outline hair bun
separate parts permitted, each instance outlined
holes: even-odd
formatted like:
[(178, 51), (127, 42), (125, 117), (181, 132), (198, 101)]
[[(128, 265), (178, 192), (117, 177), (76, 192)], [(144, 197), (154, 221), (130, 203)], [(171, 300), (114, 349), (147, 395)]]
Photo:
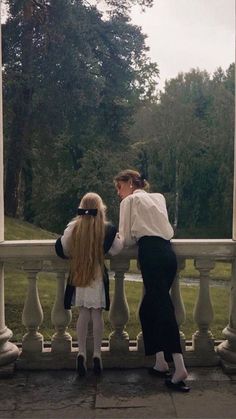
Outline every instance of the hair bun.
[(147, 179), (147, 177), (142, 173), (141, 175), (140, 173), (140, 178), (142, 181), (146, 181)]

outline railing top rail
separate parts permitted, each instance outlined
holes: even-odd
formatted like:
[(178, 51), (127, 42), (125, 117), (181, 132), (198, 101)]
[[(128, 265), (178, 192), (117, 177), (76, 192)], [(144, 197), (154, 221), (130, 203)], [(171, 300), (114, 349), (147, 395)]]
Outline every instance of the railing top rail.
[[(194, 258), (198, 257), (203, 258), (208, 258), (222, 260), (230, 260), (236, 257), (236, 241), (229, 239), (173, 239), (172, 243), (178, 257), (183, 258)], [(9, 261), (13, 259), (28, 260), (54, 260), (57, 258), (54, 247), (55, 240), (15, 240), (13, 241), (4, 241), (0, 243), (0, 262)], [(124, 249), (121, 254), (116, 256), (131, 259), (137, 259), (137, 247), (126, 249)], [(108, 254), (107, 258), (110, 258)]]

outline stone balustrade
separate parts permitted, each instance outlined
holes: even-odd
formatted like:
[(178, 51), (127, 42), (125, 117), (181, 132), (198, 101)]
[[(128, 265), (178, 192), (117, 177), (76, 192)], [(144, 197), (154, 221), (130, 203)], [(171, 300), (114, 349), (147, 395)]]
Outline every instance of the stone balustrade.
[[(213, 366), (222, 362), (229, 371), (236, 371), (236, 243), (231, 240), (173, 240), (173, 245), (178, 257), (178, 273), (171, 290), (171, 295), (175, 308), (177, 320), (180, 328), (181, 341), (186, 364), (197, 366)], [(22, 338), (22, 345), (18, 356), (17, 350), (13, 351), (10, 343), (11, 331), (5, 326), (4, 286), (1, 290), (0, 301), (0, 366), (15, 361), (17, 368), (31, 369), (66, 368), (74, 368), (77, 349), (72, 343), (72, 339), (67, 330), (71, 320), (71, 311), (64, 310), (63, 299), (67, 268), (67, 262), (58, 258), (55, 254), (53, 240), (40, 241), (36, 240), (29, 241), (7, 241), (0, 243), (0, 260), (1, 266), (13, 262), (24, 270), (28, 279), (28, 288), (22, 315), (22, 319), (26, 332)], [(124, 249), (121, 254), (110, 258), (110, 268), (115, 274), (115, 286), (109, 316), (113, 331), (110, 335), (108, 345), (103, 347), (103, 362), (105, 367), (129, 367), (148, 366), (152, 360), (144, 356), (142, 334), (137, 335), (137, 340), (131, 344), (126, 328), (129, 318), (129, 309), (124, 287), (124, 277), (129, 269), (130, 259), (137, 259), (137, 248)], [(214, 311), (212, 306), (209, 282), (209, 274), (214, 267), (216, 261), (226, 261), (232, 263), (232, 274), (229, 307), (229, 323), (223, 331), (225, 339), (217, 346), (210, 329), (211, 325), (214, 321)], [(184, 303), (180, 293), (179, 274), (184, 267), (186, 259), (194, 259), (194, 264), (199, 273), (199, 282), (198, 295), (193, 315), (197, 330), (192, 337), (192, 341), (187, 342), (181, 328), (186, 318)], [(40, 326), (43, 320), (43, 313), (38, 292), (38, 272), (52, 272), (57, 274), (57, 291), (51, 314), (51, 321), (55, 331), (51, 339), (50, 347), (44, 345), (44, 338), (40, 331)], [(3, 270), (1, 283), (3, 284)]]

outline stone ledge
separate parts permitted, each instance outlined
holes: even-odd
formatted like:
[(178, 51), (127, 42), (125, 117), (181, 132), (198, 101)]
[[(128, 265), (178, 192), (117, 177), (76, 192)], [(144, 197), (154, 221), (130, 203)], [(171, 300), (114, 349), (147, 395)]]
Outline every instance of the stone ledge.
[[(78, 352), (76, 347), (73, 347), (71, 352), (56, 353), (51, 351), (50, 347), (44, 349), (44, 351), (40, 353), (27, 353), (21, 352), (16, 362), (16, 368), (19, 370), (59, 370), (63, 369), (72, 370), (75, 368), (76, 357)], [(143, 352), (139, 352), (136, 347), (130, 345), (129, 352), (113, 351), (109, 351), (109, 347), (102, 347), (102, 359), (104, 368), (132, 368), (149, 367), (153, 365), (154, 361), (154, 357), (152, 356), (146, 357)], [(189, 346), (184, 354), (185, 363), (187, 367), (192, 366), (204, 367), (220, 365), (220, 357), (216, 352), (203, 356), (196, 353)], [(92, 359), (90, 355), (87, 362), (88, 368), (92, 368)]]

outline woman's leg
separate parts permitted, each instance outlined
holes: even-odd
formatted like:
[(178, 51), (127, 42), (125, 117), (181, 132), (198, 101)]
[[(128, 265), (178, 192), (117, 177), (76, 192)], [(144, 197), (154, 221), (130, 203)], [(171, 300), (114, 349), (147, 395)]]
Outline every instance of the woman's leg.
[(159, 351), (161, 352), (156, 353), (156, 360), (155, 364), (153, 368), (158, 371), (165, 372), (169, 371), (169, 367), (167, 362), (166, 361), (164, 356), (164, 352), (163, 351)]
[(171, 380), (173, 383), (177, 383), (187, 378), (188, 374), (186, 369), (185, 366), (183, 356), (181, 353), (173, 353), (172, 355), (174, 363), (175, 369), (174, 375), (173, 376)]
[(167, 362), (172, 359), (171, 353), (182, 353), (178, 326), (176, 321), (174, 307), (171, 298), (169, 294), (169, 290), (172, 284), (176, 274), (177, 266), (176, 257), (169, 243), (163, 240), (156, 238), (144, 238), (139, 245), (139, 259), (141, 270), (146, 292), (143, 299), (140, 309), (140, 317), (143, 333), (144, 343), (146, 355), (151, 355), (159, 353), (158, 358), (161, 357), (163, 351)]

